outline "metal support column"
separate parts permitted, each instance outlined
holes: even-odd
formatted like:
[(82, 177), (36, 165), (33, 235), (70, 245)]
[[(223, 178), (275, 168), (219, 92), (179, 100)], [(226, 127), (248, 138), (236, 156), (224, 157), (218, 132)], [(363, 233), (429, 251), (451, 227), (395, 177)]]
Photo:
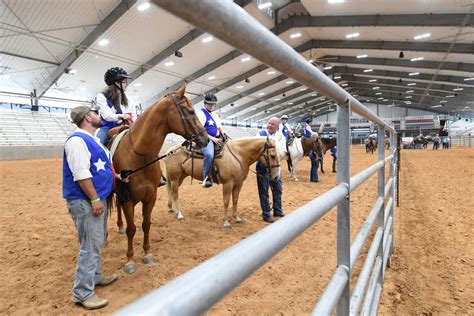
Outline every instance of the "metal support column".
[[(385, 154), (384, 141), (385, 130), (382, 125), (378, 125), (377, 141), (378, 143), (378, 160), (383, 163), (383, 167), (378, 171), (377, 192), (379, 198), (385, 199)], [(383, 231), (384, 236), (387, 232), (384, 230), (385, 218), (385, 200), (379, 214), (379, 226)], [(382, 287), (383, 283), (383, 264), (378, 274), (378, 280), (377, 282), (378, 286)], [(383, 247), (383, 243), (381, 243), (378, 250), (377, 256), (383, 261), (384, 256)]]
[(349, 274), (347, 283), (338, 302), (337, 309), (337, 316), (349, 315), (350, 301), (350, 277), (351, 273), (350, 264), (350, 193), (350, 151), (351, 147), (350, 136), (350, 124), (351, 102), (345, 105), (338, 106), (337, 113), (337, 138), (338, 142), (337, 173), (337, 184), (342, 184), (347, 185), (348, 191), (347, 197), (337, 204), (337, 263), (338, 267), (345, 266)]

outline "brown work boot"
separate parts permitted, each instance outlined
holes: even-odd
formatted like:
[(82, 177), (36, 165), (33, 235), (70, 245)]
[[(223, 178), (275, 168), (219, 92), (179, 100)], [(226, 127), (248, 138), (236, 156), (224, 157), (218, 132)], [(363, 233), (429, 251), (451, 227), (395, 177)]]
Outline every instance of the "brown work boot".
[(97, 285), (95, 286), (106, 286), (112, 283), (118, 279), (118, 276), (115, 274), (113, 274), (109, 276), (103, 276), (99, 282), (95, 284)]
[(101, 298), (95, 294), (84, 301), (77, 303), (83, 306), (86, 309), (90, 310), (102, 308), (108, 304), (108, 300)]

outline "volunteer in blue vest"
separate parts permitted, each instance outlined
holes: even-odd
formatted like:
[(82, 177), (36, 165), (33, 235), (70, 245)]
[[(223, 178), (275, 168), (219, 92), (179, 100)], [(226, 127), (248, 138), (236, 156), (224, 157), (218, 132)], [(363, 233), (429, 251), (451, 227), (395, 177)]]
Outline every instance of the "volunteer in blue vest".
[(79, 106), (71, 110), (71, 119), (79, 128), (69, 136), (65, 143), (63, 164), (63, 196), (66, 200), (68, 209), (74, 222), (80, 244), (73, 288), (73, 301), (87, 309), (97, 309), (106, 306), (109, 301), (96, 295), (94, 291), (95, 286), (106, 286), (117, 280), (117, 275), (103, 276), (101, 272), (101, 248), (105, 243), (107, 227), (107, 210), (106, 199), (114, 189), (114, 179), (115, 175), (112, 170), (109, 151), (103, 146), (98, 138), (93, 135), (102, 124), (97, 107)]
[[(310, 162), (311, 160), (310, 177), (310, 181), (313, 182), (319, 182), (318, 174), (319, 162), (319, 158), (316, 153), (312, 149), (309, 154)], [(308, 138), (312, 138), (313, 132), (311, 128), (311, 118), (307, 118), (305, 121), (304, 126), (304, 137)]]
[(213, 163), (214, 155), (214, 149), (215, 145), (222, 145), (223, 141), (223, 134), (221, 120), (219, 116), (214, 112), (218, 101), (216, 96), (209, 92), (204, 99), (204, 106), (201, 110), (197, 112), (197, 117), (206, 130), (210, 140), (207, 146), (202, 149), (204, 157), (203, 166), (203, 178), (202, 187), (208, 188), (212, 186), (212, 179), (209, 173)]
[(335, 146), (330, 149), (330, 153), (333, 158), (332, 167), (332, 171), (335, 172), (336, 172), (336, 168), (337, 154), (337, 146)]
[(96, 103), (100, 108), (99, 113), (102, 120), (102, 126), (97, 133), (97, 137), (101, 140), (102, 144), (106, 145), (109, 139), (108, 134), (109, 130), (124, 122), (133, 122), (136, 118), (134, 106), (129, 106), (129, 101), (125, 93), (128, 86), (128, 79), (132, 79), (123, 68), (118, 67), (114, 67), (107, 70), (104, 76), (104, 80), (107, 85), (107, 88), (96, 96)]
[[(282, 185), (281, 174), (277, 180), (270, 180), (268, 176), (268, 169), (258, 160), (256, 166), (258, 191), (260, 203), (262, 211), (263, 221), (270, 223), (274, 222), (273, 217), (284, 217), (284, 213), (282, 207)], [(278, 131), (280, 120), (276, 117), (271, 117), (268, 122), (266, 129), (260, 131), (256, 136), (267, 136), (279, 142), (279, 138), (284, 136)], [(273, 198), (273, 216), (271, 210), (269, 200), (269, 188), (271, 189)]]

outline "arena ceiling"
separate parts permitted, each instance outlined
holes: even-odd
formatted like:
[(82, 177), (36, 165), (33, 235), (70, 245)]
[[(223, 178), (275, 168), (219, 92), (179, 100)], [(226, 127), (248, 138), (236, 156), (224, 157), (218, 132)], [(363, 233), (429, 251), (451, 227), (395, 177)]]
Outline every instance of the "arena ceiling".
[[(307, 115), (320, 116), (336, 108), (331, 101), (209, 34), (166, 12), (149, 1), (138, 0), (85, 0), (73, 1), (51, 0), (2, 0), (0, 7), (0, 92), (4, 95), (11, 93), (29, 95), (34, 89), (42, 104), (54, 105), (53, 98), (81, 100), (90, 100), (104, 87), (103, 74), (107, 68), (119, 65), (133, 75), (128, 94), (133, 103), (145, 105), (188, 82), (187, 93), (198, 106), (206, 92), (216, 93), (222, 118), (261, 122), (273, 115), (288, 114), (295, 118)], [(279, 0), (234, 0), (247, 12), (353, 95), (363, 102), (418, 109), (439, 113), (474, 112), (474, 0), (303, 0), (299, 1)], [(271, 1), (272, 7), (261, 9), (257, 6)]]

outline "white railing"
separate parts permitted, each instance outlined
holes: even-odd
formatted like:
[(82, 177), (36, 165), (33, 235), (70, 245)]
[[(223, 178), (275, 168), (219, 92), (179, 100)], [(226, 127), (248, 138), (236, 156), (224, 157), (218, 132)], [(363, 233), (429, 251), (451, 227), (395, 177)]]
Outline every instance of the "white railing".
[[(395, 130), (388, 125), (296, 52), (231, 1), (199, 0), (153, 0), (157, 5), (228, 43), (338, 103), (337, 121), (338, 139), (338, 163), (337, 186), (274, 223), (227, 249), (165, 285), (155, 290), (116, 313), (116, 315), (194, 315), (203, 313), (231, 291), (329, 211), (337, 204), (337, 267), (334, 275), (313, 311), (314, 315), (331, 315), (336, 305), (338, 315), (357, 314), (360, 309), (364, 315), (377, 313), (383, 283), (383, 268), (388, 264), (392, 250), (393, 238), (395, 189), (395, 151), (392, 146), (391, 156), (385, 157), (384, 146), (379, 146), (377, 163), (351, 178), (349, 170), (350, 160), (350, 130), (349, 119), (351, 110), (368, 119), (378, 125), (378, 142), (383, 145), (385, 131), (391, 134), (391, 144), (395, 144)], [(350, 193), (375, 173), (378, 173), (377, 200), (372, 210), (352, 244), (350, 240)], [(374, 223), (377, 223), (376, 233), (354, 291), (350, 294), (351, 273)], [(385, 167), (387, 161), (390, 165), (389, 181), (385, 182)]]

